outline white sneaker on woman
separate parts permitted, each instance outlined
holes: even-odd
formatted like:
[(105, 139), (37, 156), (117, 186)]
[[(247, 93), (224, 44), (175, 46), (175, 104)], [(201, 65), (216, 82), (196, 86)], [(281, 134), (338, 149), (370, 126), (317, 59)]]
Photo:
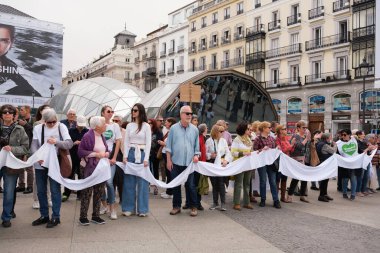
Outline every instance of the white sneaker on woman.
[(34, 201), (32, 205), (32, 208), (35, 209), (39, 209), (40, 208), (39, 201)]
[(103, 206), (104, 205), (101, 205), (100, 212), (99, 211), (100, 215), (106, 214), (105, 213), (107, 212), (108, 208)]
[(113, 210), (110, 215), (110, 219), (112, 220), (116, 220), (117, 218), (117, 214), (115, 210)]

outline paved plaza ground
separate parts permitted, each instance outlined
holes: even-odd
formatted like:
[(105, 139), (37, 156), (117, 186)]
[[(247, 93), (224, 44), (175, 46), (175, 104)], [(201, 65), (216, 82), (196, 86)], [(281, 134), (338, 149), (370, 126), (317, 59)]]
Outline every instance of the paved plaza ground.
[[(7, 229), (0, 227), (0, 252), (39, 252), (166, 252), (289, 252), (293, 253), (322, 252), (380, 252), (380, 221), (379, 217), (380, 203), (380, 193), (373, 194), (369, 197), (358, 198), (352, 202), (344, 199), (336, 191), (336, 181), (330, 181), (329, 194), (335, 199), (331, 204), (317, 201), (317, 192), (309, 190), (310, 205), (298, 201), (298, 197), (294, 198), (295, 202), (290, 204), (282, 204), (282, 209), (278, 210), (272, 207), (272, 200), (267, 200), (267, 206), (263, 208), (255, 205), (253, 210), (232, 211), (232, 195), (230, 190), (227, 197), (228, 208), (227, 212), (213, 211), (208, 210), (211, 200), (211, 194), (202, 198), (205, 211), (200, 211), (198, 217), (194, 218), (189, 216), (189, 211), (184, 210), (178, 216), (170, 216), (171, 200), (164, 199), (151, 195), (149, 216), (144, 218), (134, 216), (126, 218), (120, 215), (120, 208), (118, 220), (112, 221), (105, 216), (106, 224), (102, 225), (91, 224), (85, 227), (78, 225), (80, 202), (75, 200), (75, 195), (62, 205), (61, 218), (61, 224), (52, 229), (46, 229), (45, 226), (33, 227), (30, 222), (39, 217), (39, 211), (32, 209), (32, 195), (18, 194), (16, 209), (17, 218), (12, 221), (12, 227)], [(271, 199), (269, 191), (267, 199)]]

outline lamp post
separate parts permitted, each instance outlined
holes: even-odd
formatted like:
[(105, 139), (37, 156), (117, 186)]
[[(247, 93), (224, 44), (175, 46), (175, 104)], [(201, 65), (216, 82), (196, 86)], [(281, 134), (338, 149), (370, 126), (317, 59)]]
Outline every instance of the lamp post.
[(365, 84), (365, 79), (368, 74), (369, 70), (369, 65), (366, 60), (366, 58), (363, 58), (363, 62), (359, 65), (360, 74), (363, 78), (363, 84), (362, 101), (362, 129), (360, 130), (364, 130), (365, 122), (365, 114), (366, 108), (365, 93), (366, 89)]
[(49, 89), (51, 92), (51, 97), (53, 97), (53, 93), (55, 88), (54, 87), (52, 83), (51, 86), (50, 85)]
[(33, 90), (32, 93), (32, 112), (34, 110), (35, 100), (34, 101), (35, 97), (35, 90)]

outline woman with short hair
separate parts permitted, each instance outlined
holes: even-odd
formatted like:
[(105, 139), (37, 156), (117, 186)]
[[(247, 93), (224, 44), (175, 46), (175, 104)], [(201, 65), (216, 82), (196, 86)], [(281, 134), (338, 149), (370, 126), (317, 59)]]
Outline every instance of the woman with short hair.
[[(40, 161), (34, 164), (38, 198), (40, 206), (40, 212), (41, 216), (37, 220), (33, 221), (32, 225), (35, 226), (47, 223), (47, 228), (51, 228), (57, 226), (60, 222), (61, 194), (61, 188), (60, 184), (48, 176), (48, 168), (42, 167), (43, 161)], [(43, 110), (42, 119), (43, 123), (35, 126), (33, 130), (33, 138), (31, 146), (31, 154), (35, 153), (45, 142), (55, 145), (58, 156), (58, 148), (68, 150), (72, 148), (73, 144), (66, 126), (58, 122), (57, 113), (51, 108)], [(52, 216), (49, 220), (49, 213), (47, 193), (47, 182), (50, 181), (50, 186), (52, 205)]]
[[(158, 141), (162, 140), (163, 136), (161, 129), (159, 128), (155, 119), (150, 119), (149, 118), (148, 123), (150, 125), (152, 134), (151, 143), (151, 149), (149, 157), (150, 165), (150, 169), (155, 178), (155, 179), (159, 180), (159, 159), (157, 158), (157, 154), (160, 148), (160, 146), (158, 143)], [(158, 195), (158, 190), (157, 186), (153, 186), (154, 190), (154, 195)]]
[[(106, 122), (104, 117), (94, 116), (90, 120), (90, 130), (84, 135), (78, 148), (78, 155), (84, 164), (83, 173), (83, 179), (91, 176), (99, 162), (100, 159), (109, 157), (108, 148), (104, 136), (102, 135), (106, 129)], [(89, 225), (89, 221), (87, 218), (87, 214), (91, 197), (93, 193), (93, 205), (92, 222), (98, 224), (105, 224), (104, 220), (100, 218), (100, 207), (102, 195), (104, 194), (104, 187), (105, 183), (103, 182), (85, 189), (81, 191), (81, 202), (79, 223), (82, 225)]]

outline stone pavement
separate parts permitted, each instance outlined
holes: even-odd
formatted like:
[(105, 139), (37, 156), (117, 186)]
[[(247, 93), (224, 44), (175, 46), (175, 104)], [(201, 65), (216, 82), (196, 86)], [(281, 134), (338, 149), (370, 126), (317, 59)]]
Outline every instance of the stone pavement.
[(267, 207), (262, 208), (255, 205), (254, 210), (234, 211), (231, 207), (231, 193), (228, 194), (228, 211), (224, 212), (208, 210), (211, 199), (211, 194), (203, 197), (203, 204), (206, 210), (199, 212), (198, 218), (189, 217), (188, 211), (184, 210), (180, 215), (170, 217), (171, 200), (167, 200), (151, 195), (150, 202), (150, 213), (148, 217), (144, 218), (134, 216), (126, 218), (120, 215), (120, 208), (118, 220), (112, 221), (106, 218), (106, 225), (92, 225), (83, 227), (78, 225), (80, 202), (75, 200), (75, 195), (71, 196), (70, 200), (62, 204), (61, 224), (52, 229), (47, 229), (43, 226), (37, 227), (31, 226), (31, 222), (39, 216), (39, 211), (32, 209), (31, 195), (18, 194), (16, 209), (17, 218), (12, 221), (12, 227), (7, 229), (0, 227), (0, 252), (134, 252), (321, 252), (379, 252), (380, 246), (380, 220), (377, 213), (380, 208), (380, 193), (374, 194), (370, 197), (359, 198), (353, 202), (342, 199), (341, 195), (336, 192), (336, 181), (331, 181), (329, 189), (334, 201), (330, 203), (317, 202), (317, 192), (309, 191), (310, 204), (300, 203), (295, 196), (295, 203), (289, 204), (282, 204), (283, 208), (279, 210), (273, 209), (270, 192), (267, 196)]

